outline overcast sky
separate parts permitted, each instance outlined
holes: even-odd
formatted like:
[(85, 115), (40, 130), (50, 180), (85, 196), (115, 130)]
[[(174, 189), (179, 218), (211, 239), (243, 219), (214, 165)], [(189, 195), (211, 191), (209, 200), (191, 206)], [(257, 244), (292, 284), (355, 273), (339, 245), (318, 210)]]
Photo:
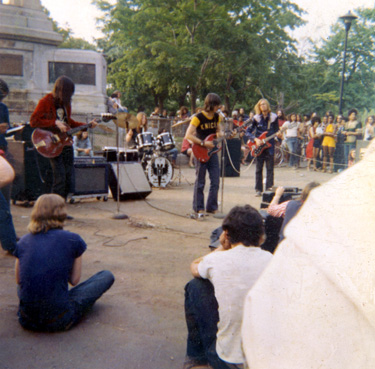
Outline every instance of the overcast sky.
[[(304, 27), (299, 29), (292, 35), (300, 41), (303, 50), (306, 38), (311, 37), (315, 40), (322, 38), (326, 38), (329, 34), (330, 26), (338, 21), (338, 17), (345, 14), (350, 10), (360, 7), (368, 8), (374, 6), (375, 0), (294, 0), (294, 2), (307, 12), (303, 17), (309, 23)], [(60, 26), (64, 27), (68, 25), (73, 31), (75, 37), (80, 37), (92, 42), (93, 38), (97, 38), (101, 37), (101, 33), (97, 29), (95, 18), (102, 16), (101, 13), (95, 6), (91, 4), (91, 0), (41, 0), (42, 5), (46, 7), (50, 12), (53, 19), (58, 22)]]

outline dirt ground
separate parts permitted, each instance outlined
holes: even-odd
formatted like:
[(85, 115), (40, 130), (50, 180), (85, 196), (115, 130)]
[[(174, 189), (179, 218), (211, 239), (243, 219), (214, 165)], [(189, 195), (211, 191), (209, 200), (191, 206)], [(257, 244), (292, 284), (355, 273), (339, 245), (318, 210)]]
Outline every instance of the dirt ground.
[[(14, 258), (0, 251), (1, 286), (0, 291), (0, 369), (50, 368), (65, 369), (174, 369), (181, 368), (185, 354), (187, 332), (184, 317), (184, 286), (191, 278), (189, 267), (192, 260), (209, 252), (208, 245), (211, 231), (221, 224), (221, 219), (210, 216), (200, 220), (189, 219), (195, 174), (193, 169), (183, 166), (180, 172), (175, 170), (175, 180), (165, 189), (156, 189), (144, 200), (121, 202), (120, 211), (130, 217), (126, 220), (116, 220), (111, 217), (117, 212), (116, 202), (111, 199), (106, 202), (88, 198), (68, 205), (68, 211), (75, 219), (66, 223), (66, 229), (80, 234), (89, 246), (84, 255), (82, 281), (104, 268), (114, 272), (116, 280), (112, 288), (97, 302), (92, 311), (79, 325), (67, 332), (50, 334), (28, 332), (22, 329), (17, 320), (18, 303), (14, 273)], [(254, 176), (255, 166), (241, 168), (241, 177), (224, 178), (223, 213), (227, 212), (235, 205), (248, 203), (259, 209), (261, 199), (254, 196)], [(326, 182), (335, 175), (285, 168), (275, 168), (275, 185), (304, 187), (310, 181)], [(12, 204), (12, 212), (18, 236), (25, 235), (31, 209)]]

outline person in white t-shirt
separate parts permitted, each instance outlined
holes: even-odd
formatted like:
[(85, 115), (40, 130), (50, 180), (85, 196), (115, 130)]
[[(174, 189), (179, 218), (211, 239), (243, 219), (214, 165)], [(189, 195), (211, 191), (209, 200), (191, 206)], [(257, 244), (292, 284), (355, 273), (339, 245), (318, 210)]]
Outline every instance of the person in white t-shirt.
[(194, 277), (185, 287), (185, 314), (188, 330), (187, 353), (183, 369), (190, 369), (208, 364), (215, 369), (242, 368), (245, 360), (241, 347), (241, 330), (243, 303), (246, 295), (272, 258), (272, 254), (260, 248), (265, 238), (263, 220), (258, 211), (249, 205), (233, 207), (222, 223), (223, 232), (220, 237), (221, 246), (211, 253), (194, 261), (191, 265), (191, 271)]

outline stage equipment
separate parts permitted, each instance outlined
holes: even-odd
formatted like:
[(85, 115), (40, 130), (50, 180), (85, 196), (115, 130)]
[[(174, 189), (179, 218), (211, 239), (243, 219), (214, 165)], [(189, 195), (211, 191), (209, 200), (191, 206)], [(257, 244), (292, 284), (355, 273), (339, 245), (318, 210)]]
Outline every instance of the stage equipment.
[(118, 201), (143, 199), (151, 193), (151, 188), (141, 164), (133, 162), (124, 162), (120, 163), (110, 163), (109, 180), (109, 184), (113, 197), (118, 199)]
[(74, 191), (69, 199), (72, 204), (76, 198), (88, 198), (95, 197), (104, 201), (108, 201), (108, 179), (109, 167), (104, 157), (78, 157), (74, 159), (75, 176)]
[[(117, 213), (113, 215), (112, 219), (126, 219), (129, 217), (125, 214), (121, 214), (120, 211), (120, 196), (119, 181), (117, 181), (116, 197), (117, 209)], [(116, 138), (117, 168), (117, 178), (120, 178), (119, 169), (120, 156), (119, 143), (119, 128), (117, 120), (117, 117), (112, 118), (116, 126)], [(102, 114), (103, 120), (107, 118), (109, 114)], [(113, 192), (111, 187), (112, 194), (114, 197)]]
[(222, 161), (221, 165), (224, 165), (224, 170), (221, 171), (225, 177), (240, 177), (241, 151), (241, 140), (236, 138), (235, 139), (227, 140), (224, 146), (224, 161)]
[(148, 179), (152, 186), (157, 187), (161, 187), (165, 188), (171, 180), (173, 176), (173, 169), (172, 165), (168, 159), (164, 157), (160, 156), (156, 156), (151, 159), (146, 167), (146, 171)]
[[(284, 192), (279, 201), (279, 203), (290, 200), (297, 199), (301, 196), (302, 190), (297, 187), (284, 187)], [(275, 191), (264, 191), (262, 197), (262, 201), (260, 207), (263, 208), (267, 208), (271, 202), (275, 194)]]

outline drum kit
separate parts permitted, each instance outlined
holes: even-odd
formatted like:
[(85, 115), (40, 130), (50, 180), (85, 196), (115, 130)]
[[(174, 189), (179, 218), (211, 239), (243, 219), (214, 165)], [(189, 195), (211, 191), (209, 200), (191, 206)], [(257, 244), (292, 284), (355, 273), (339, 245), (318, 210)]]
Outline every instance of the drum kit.
[(141, 164), (151, 185), (155, 187), (164, 188), (169, 184), (173, 177), (174, 171), (171, 163), (167, 156), (168, 151), (174, 148), (175, 144), (172, 136), (169, 132), (161, 133), (155, 138), (151, 132), (144, 132), (137, 135), (136, 140), (137, 148), (141, 156)]

